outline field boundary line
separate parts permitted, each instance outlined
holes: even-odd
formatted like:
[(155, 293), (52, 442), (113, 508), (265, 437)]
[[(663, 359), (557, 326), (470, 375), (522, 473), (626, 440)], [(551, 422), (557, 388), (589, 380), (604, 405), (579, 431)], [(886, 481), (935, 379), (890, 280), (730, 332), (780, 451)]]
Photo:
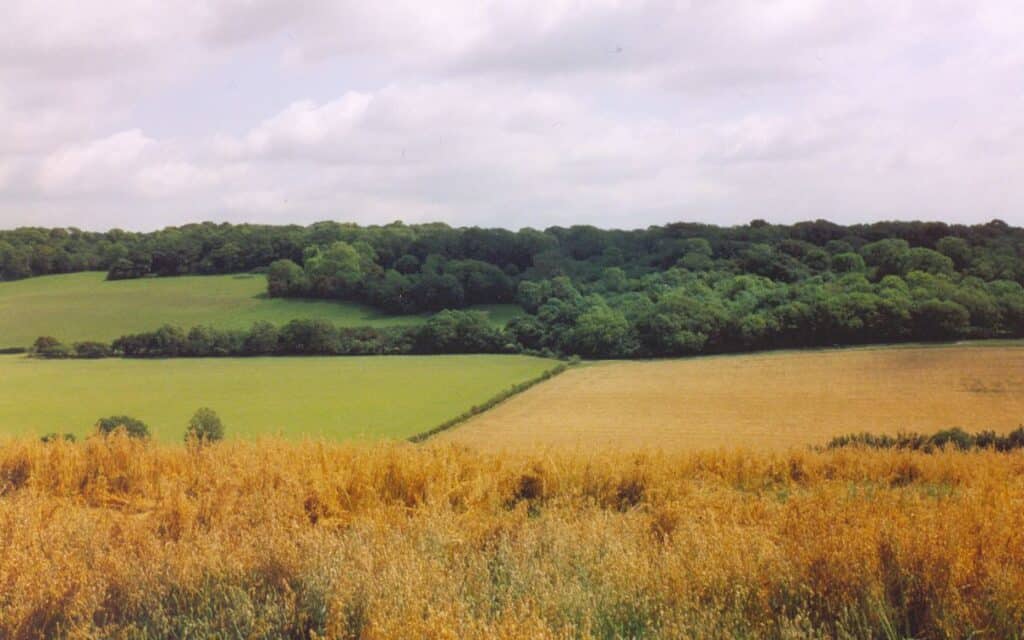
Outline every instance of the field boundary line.
[(451, 429), (521, 393), (566, 371), (580, 362), (578, 358), (574, 358), (568, 361), (564, 361), (534, 377), (505, 389), (490, 398), (481, 404), (473, 406), (468, 410), (426, 431), (410, 436), (407, 440), (412, 443), (421, 443), (440, 433)]

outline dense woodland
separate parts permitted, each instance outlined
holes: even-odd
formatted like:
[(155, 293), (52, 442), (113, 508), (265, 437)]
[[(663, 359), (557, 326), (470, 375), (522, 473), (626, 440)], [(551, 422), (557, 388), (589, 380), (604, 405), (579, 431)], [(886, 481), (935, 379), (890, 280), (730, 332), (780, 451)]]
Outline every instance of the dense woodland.
[[(519, 230), (454, 228), (442, 224), (370, 226), (324, 222), (305, 227), (198, 224), (147, 233), (91, 233), (73, 229), (22, 229), (0, 232), (0, 277), (8, 279), (85, 270), (107, 270), (109, 279), (262, 271), (267, 272), (269, 295), (362, 301), (394, 314), (462, 308), (481, 303), (518, 303), (527, 312), (498, 331), (476, 317), (449, 314), (444, 321), (465, 328), (451, 343), (453, 350), (521, 351), (603, 357), (648, 357), (841, 344), (1024, 336), (1024, 230), (997, 220), (977, 226), (895, 221), (845, 227), (821, 220), (786, 226), (757, 221), (732, 228), (683, 223), (626, 231), (582, 226)], [(373, 352), (431, 352), (415, 331), (375, 333)], [(321, 352), (348, 353), (345, 330), (339, 330)], [(295, 352), (285, 345), (286, 327), (277, 329), (279, 351)]]

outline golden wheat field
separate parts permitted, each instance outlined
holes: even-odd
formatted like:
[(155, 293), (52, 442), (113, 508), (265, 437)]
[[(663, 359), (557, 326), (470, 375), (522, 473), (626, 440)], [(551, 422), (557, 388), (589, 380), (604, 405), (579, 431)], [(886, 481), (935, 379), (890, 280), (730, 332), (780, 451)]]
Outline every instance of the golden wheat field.
[(1018, 637), (1024, 624), (1024, 460), (1022, 454), (844, 450), (836, 452), (492, 455), (463, 448), (236, 441), (201, 447), (144, 443), (116, 435), (75, 444), (12, 440), (0, 449), (0, 638), (179, 638), (906, 638)]
[(776, 450), (828, 442), (831, 437), (853, 432), (894, 433), (901, 430), (929, 432), (956, 426), (972, 430), (1008, 431), (1024, 423), (1024, 345), (1007, 343), (997, 346), (968, 346), (852, 349), (725, 356), (660, 361), (606, 362), (575, 368), (512, 399), (442, 435), (440, 439), (487, 449), (528, 449), (536, 445), (576, 448), (653, 448), (679, 450), (740, 446)]

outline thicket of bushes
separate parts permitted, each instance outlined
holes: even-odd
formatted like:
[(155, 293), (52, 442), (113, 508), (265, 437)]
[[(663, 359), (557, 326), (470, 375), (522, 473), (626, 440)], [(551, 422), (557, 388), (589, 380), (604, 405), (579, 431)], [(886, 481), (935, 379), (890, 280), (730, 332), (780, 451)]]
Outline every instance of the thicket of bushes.
[(469, 311), (442, 311), (418, 326), (377, 328), (365, 327), (338, 327), (329, 321), (308, 319), (294, 320), (280, 327), (264, 322), (256, 322), (249, 330), (225, 330), (199, 325), (187, 331), (168, 325), (154, 331), (122, 336), (111, 343), (81, 342), (69, 346), (50, 336), (38, 337), (31, 350), (32, 355), (43, 358), (98, 358), (114, 356), (135, 358), (256, 356), (275, 355), (373, 355), (471, 353), (515, 353), (523, 350), (510, 341), (504, 331), (491, 325), (484, 313)]
[(1024, 448), (1024, 425), (1004, 435), (990, 430), (971, 433), (959, 428), (953, 428), (939, 431), (933, 434), (907, 433), (900, 433), (894, 436), (882, 434), (861, 433), (844, 435), (834, 438), (826, 445), (826, 449), (836, 449), (850, 447), (861, 447), (877, 449), (903, 449), (930, 453), (946, 448), (953, 448), (963, 451), (975, 449), (990, 449), (1003, 452)]
[(108, 435), (118, 430), (123, 430), (130, 437), (146, 439), (150, 437), (150, 431), (148, 425), (141, 420), (127, 415), (118, 415), (99, 419), (95, 425), (98, 433)]

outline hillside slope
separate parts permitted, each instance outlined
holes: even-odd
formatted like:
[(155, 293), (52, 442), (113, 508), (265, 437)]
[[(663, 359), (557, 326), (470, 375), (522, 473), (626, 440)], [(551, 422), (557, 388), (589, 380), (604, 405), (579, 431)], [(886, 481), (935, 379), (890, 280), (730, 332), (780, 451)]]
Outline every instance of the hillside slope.
[[(66, 342), (81, 340), (111, 340), (126, 333), (152, 330), (167, 323), (185, 327), (206, 323), (222, 329), (247, 328), (259, 320), (280, 324), (299, 318), (327, 319), (344, 326), (384, 326), (419, 323), (425, 315), (391, 316), (358, 303), (319, 300), (273, 299), (266, 297), (266, 281), (263, 276), (250, 274), (138, 279), (106, 282), (104, 273), (88, 272), (34, 278), (0, 284), (0, 347), (26, 347), (39, 335), (52, 335)], [(503, 323), (517, 311), (515, 305), (488, 305), (479, 308), (488, 312), (495, 322)]]

